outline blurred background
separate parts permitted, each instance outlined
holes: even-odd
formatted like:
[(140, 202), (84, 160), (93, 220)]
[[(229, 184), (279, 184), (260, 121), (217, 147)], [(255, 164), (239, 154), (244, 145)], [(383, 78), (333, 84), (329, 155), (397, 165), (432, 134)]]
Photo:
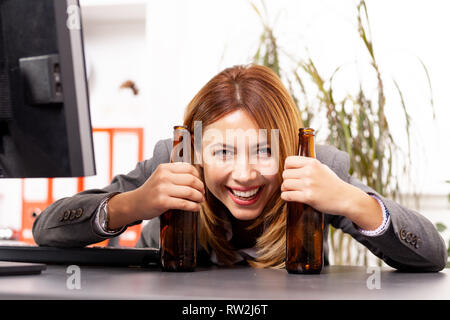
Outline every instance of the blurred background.
[[(358, 1), (354, 0), (287, 1), (199, 0), (188, 1), (174, 0), (80, 0), (89, 86), (91, 115), (94, 134), (97, 175), (83, 179), (83, 188), (102, 188), (109, 183), (111, 176), (132, 170), (140, 158), (150, 158), (157, 140), (171, 137), (173, 125), (183, 123), (184, 108), (206, 82), (226, 67), (254, 62), (267, 65), (277, 72), (296, 100), (305, 122), (319, 131), (316, 143), (332, 143), (352, 155), (352, 171), (368, 184), (385, 183), (390, 185), (381, 191), (423, 214), (435, 224), (448, 244), (450, 237), (450, 169), (448, 76), (450, 72), (450, 44), (446, 41), (450, 23), (448, 16), (450, 2), (443, 0)], [(49, 183), (47, 179), (2, 179), (0, 183), (0, 227), (15, 229), (29, 237), (31, 230), (22, 228), (25, 204), (48, 200)], [(371, 264), (379, 262), (345, 236), (337, 232), (332, 234), (334, 263), (356, 263)], [(51, 179), (52, 200), (78, 193), (79, 184), (76, 179)], [(371, 166), (360, 167), (361, 157), (372, 155), (364, 150), (364, 139), (376, 141), (375, 171), (385, 162), (383, 178), (373, 179)], [(377, 125), (361, 130), (357, 121), (363, 116)], [(341, 120), (339, 128), (330, 125), (334, 116)], [(361, 155), (350, 146), (362, 142)], [(373, 114), (360, 113), (369, 105), (373, 107)], [(381, 108), (388, 123), (379, 122)], [(398, 149), (387, 152), (394, 142)], [(393, 170), (386, 171), (391, 161)], [(110, 140), (111, 131), (115, 139)]]

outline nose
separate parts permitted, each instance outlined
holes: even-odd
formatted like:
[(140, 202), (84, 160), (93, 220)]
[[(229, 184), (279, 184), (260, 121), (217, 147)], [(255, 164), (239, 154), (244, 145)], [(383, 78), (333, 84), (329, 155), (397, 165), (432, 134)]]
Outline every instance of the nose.
[(257, 177), (257, 170), (255, 170), (254, 165), (250, 163), (249, 163), (248, 159), (240, 157), (235, 161), (235, 162), (233, 166), (232, 177), (232, 179), (238, 182), (242, 185), (246, 185), (250, 182), (255, 180)]

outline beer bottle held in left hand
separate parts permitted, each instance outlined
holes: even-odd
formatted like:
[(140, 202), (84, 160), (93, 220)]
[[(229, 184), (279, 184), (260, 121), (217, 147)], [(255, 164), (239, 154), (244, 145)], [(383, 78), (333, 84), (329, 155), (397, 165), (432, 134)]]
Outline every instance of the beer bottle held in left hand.
[[(289, 273), (316, 274), (321, 272), (323, 264), (323, 244), (324, 222), (324, 214), (305, 204), (293, 201), (287, 202), (286, 241), (286, 269)], [(299, 137), (298, 156), (311, 157), (315, 158), (315, 149), (314, 140), (315, 134), (314, 129), (308, 128), (301, 128), (299, 131)]]

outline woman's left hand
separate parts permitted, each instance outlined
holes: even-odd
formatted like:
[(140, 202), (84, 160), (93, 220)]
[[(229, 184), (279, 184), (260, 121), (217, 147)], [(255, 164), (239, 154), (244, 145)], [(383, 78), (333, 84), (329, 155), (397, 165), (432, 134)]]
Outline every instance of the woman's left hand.
[(330, 168), (314, 158), (299, 156), (288, 156), (285, 161), (285, 165), (283, 173), (283, 182), (281, 186), (281, 198), (286, 201), (294, 201), (307, 204), (319, 211), (325, 213), (344, 216), (348, 218), (361, 228), (365, 230), (373, 230), (380, 226), (383, 220), (383, 214), (377, 201), (362, 190), (340, 179)]
[(286, 201), (294, 201), (307, 204), (319, 211), (332, 214), (345, 215), (347, 208), (347, 201), (351, 198), (355, 191), (353, 186), (340, 179), (330, 168), (314, 158), (299, 156), (290, 156), (286, 158), (283, 174), (283, 182), (281, 186), (281, 198)]

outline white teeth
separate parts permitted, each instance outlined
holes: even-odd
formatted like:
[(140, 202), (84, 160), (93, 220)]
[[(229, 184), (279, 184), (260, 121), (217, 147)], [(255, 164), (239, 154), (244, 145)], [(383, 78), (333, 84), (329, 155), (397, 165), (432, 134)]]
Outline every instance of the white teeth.
[(237, 196), (246, 198), (254, 196), (258, 191), (259, 191), (260, 187), (256, 188), (256, 189), (244, 192), (231, 189), (234, 195), (235, 194)]

